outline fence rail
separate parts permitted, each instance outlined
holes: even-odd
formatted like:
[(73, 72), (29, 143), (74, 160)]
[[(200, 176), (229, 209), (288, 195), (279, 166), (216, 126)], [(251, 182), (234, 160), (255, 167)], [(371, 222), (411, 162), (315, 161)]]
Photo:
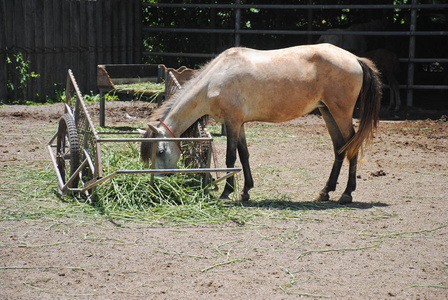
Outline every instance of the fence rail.
[(210, 8), (233, 9), (239, 8), (240, 9), (252, 9), (250, 8), (259, 9), (308, 9), (312, 10), (333, 9), (337, 10), (346, 9), (433, 9), (448, 8), (448, 4), (371, 4), (357, 4), (359, 5), (347, 4), (342, 5), (340, 4), (325, 4), (321, 5), (317, 4), (241, 4), (239, 0), (232, 4), (199, 4), (177, 3), (144, 3), (143, 7), (160, 7), (183, 8)]
[[(408, 56), (400, 58), (400, 63), (407, 65), (404, 69), (407, 73), (406, 83), (399, 86), (407, 91), (407, 106), (413, 106), (414, 90), (421, 89), (448, 89), (448, 85), (426, 85), (414, 83), (415, 63), (448, 63), (448, 57), (438, 57), (416, 58), (416, 37), (442, 37), (441, 43), (448, 44), (448, 31), (443, 30), (439, 31), (432, 30), (424, 31), (416, 31), (417, 19), (417, 11), (432, 10), (444, 10), (448, 9), (448, 4), (420, 4), (418, 0), (412, 0), (410, 4), (395, 5), (391, 4), (360, 4), (350, 5), (330, 4), (326, 5), (312, 4), (242, 4), (240, 0), (235, 0), (232, 4), (197, 4), (175, 3), (144, 3), (143, 6), (147, 9), (170, 8), (177, 8), (192, 9), (196, 8), (207, 9), (217, 9), (232, 10), (235, 21), (231, 28), (193, 28), (153, 27), (143, 26), (142, 31), (150, 33), (162, 32), (167, 33), (204, 34), (210, 36), (224, 34), (233, 35), (233, 46), (240, 46), (245, 35), (287, 35), (308, 36), (308, 42), (315, 40), (311, 37), (323, 35), (347, 35), (347, 32), (327, 32), (320, 30), (312, 30), (311, 25), (305, 30), (284, 30), (274, 29), (241, 29), (245, 21), (241, 11), (251, 9), (284, 10), (296, 9), (308, 11), (308, 24), (312, 23), (313, 12), (319, 10), (341, 10), (345, 9), (356, 10), (407, 10), (410, 24), (408, 30), (402, 31), (350, 31), (349, 35), (376, 36), (396, 36), (409, 37)], [(210, 58), (217, 55), (217, 53), (202, 53), (171, 51), (145, 51), (142, 55), (153, 56)]]

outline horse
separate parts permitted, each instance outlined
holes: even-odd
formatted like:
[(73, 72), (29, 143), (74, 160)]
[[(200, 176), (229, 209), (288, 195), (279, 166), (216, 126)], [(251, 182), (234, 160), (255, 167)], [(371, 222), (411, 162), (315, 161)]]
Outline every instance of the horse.
[[(254, 185), (249, 162), (249, 152), (247, 147), (244, 124), (252, 121), (271, 122), (283, 122), (297, 118), (318, 108), (322, 115), (332, 140), (335, 158), (329, 178), (315, 201), (329, 201), (329, 192), (335, 191), (338, 177), (345, 157), (349, 160), (349, 176), (347, 186), (337, 203), (346, 204), (353, 202), (351, 193), (356, 189), (356, 172), (358, 152), (372, 139), (378, 123), (382, 88), (378, 71), (373, 62), (330, 44), (319, 44), (293, 47), (275, 50), (258, 50), (240, 47), (228, 49), (207, 64), (179, 91), (152, 114), (144, 138), (160, 137), (178, 137), (199, 118), (207, 114), (227, 127), (226, 165), (230, 168), (234, 167), (237, 157), (237, 150), (243, 169), (244, 185), (239, 197), (240, 202), (250, 200), (249, 191)], [(169, 169), (175, 168), (181, 153), (179, 145), (174, 142), (141, 142), (141, 158), (147, 166), (154, 146), (156, 153), (155, 168)], [(360, 102), (359, 130), (355, 133), (352, 121), (353, 111), (358, 98)], [(234, 177), (228, 178), (220, 198), (227, 199), (234, 190)]]
[(325, 34), (320, 36), (316, 43), (329, 43), (342, 48), (351, 52), (358, 55), (363, 53), (367, 51), (368, 47), (368, 42), (366, 37), (362, 35), (353, 35), (349, 32), (356, 31), (372, 31), (383, 30), (385, 29), (385, 25), (384, 21), (380, 20), (373, 20), (368, 22), (359, 24), (354, 24), (345, 29), (333, 28), (326, 30), (327, 33), (336, 33), (334, 34)]

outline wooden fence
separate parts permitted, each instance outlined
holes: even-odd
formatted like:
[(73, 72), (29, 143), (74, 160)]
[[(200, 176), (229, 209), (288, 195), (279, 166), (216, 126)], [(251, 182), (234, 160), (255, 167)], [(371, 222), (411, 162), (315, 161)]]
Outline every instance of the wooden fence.
[[(141, 10), (141, 0), (0, 0), (0, 102), (10, 102), (12, 98), (36, 101), (56, 96), (54, 92), (63, 90), (63, 85), (66, 79), (67, 69), (72, 69), (83, 92), (96, 91), (96, 65), (116, 63), (124, 64), (141, 63)], [(29, 77), (25, 86), (20, 87), (20, 77), (27, 76), (16, 72), (21, 69), (36, 73), (38, 77)], [(22, 54), (24, 59), (17, 61), (17, 54)], [(14, 84), (14, 93), (6, 87)]]

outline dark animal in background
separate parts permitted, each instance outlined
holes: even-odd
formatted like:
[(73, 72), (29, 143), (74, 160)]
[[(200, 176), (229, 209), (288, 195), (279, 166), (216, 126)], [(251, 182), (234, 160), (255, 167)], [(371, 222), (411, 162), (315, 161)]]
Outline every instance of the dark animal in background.
[(374, 62), (381, 73), (382, 78), (389, 84), (390, 90), (390, 100), (388, 108), (389, 111), (398, 112), (400, 108), (401, 104), (400, 93), (399, 88), (399, 84), (397, 80), (400, 70), (399, 61), (397, 55), (393, 52), (389, 50), (385, 49), (379, 49), (370, 51), (363, 54), (362, 56), (370, 59)]

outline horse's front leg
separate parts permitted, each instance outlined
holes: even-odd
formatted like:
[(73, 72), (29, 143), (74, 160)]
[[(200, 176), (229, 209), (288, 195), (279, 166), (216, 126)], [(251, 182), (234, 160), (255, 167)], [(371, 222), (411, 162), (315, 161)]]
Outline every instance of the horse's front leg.
[[(230, 126), (233, 124), (227, 124), (226, 122), (227, 138), (226, 161), (227, 168), (233, 168), (235, 164), (236, 160), (236, 152), (238, 144), (238, 137), (241, 125), (236, 128), (236, 126)], [(230, 176), (232, 177), (227, 178), (226, 184), (224, 190), (221, 195), (219, 199), (229, 199), (229, 195), (234, 191), (234, 176)]]
[(244, 179), (244, 187), (240, 195), (240, 201), (248, 201), (250, 197), (249, 191), (254, 185), (253, 179), (251, 173), (249, 162), (249, 154), (245, 135), (244, 124), (240, 130), (238, 141), (238, 152), (243, 169)]

